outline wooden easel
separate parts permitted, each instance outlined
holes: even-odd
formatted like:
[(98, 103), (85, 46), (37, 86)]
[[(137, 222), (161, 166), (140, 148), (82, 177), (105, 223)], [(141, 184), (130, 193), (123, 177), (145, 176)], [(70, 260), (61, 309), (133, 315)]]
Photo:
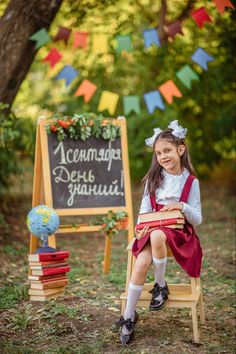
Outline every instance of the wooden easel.
[[(134, 233), (133, 217), (130, 180), (128, 153), (127, 135), (126, 126), (126, 119), (123, 117), (119, 117), (111, 122), (121, 127), (121, 140), (122, 162), (124, 177), (125, 205), (113, 207), (114, 206), (101, 207), (68, 209), (70, 208), (58, 209), (53, 206), (53, 201), (50, 168), (48, 138), (45, 126), (46, 122), (44, 117), (39, 117), (38, 120), (36, 138), (35, 158), (33, 187), (32, 208), (40, 204), (45, 204), (49, 207), (54, 208), (59, 216), (96, 215), (106, 214), (110, 210), (116, 211), (123, 210), (128, 213), (128, 224), (127, 228), (128, 234), (128, 243), (132, 240)], [(101, 230), (101, 226), (91, 225), (79, 225), (75, 227), (70, 226), (66, 227), (61, 225), (56, 233), (56, 234), (94, 232)], [(103, 272), (108, 274), (110, 266), (110, 259), (112, 240), (106, 236), (104, 254)], [(36, 250), (38, 243), (38, 238), (32, 234), (30, 236), (30, 247), (29, 252), (32, 253)], [(56, 247), (56, 237), (54, 233), (48, 240), (51, 247)]]

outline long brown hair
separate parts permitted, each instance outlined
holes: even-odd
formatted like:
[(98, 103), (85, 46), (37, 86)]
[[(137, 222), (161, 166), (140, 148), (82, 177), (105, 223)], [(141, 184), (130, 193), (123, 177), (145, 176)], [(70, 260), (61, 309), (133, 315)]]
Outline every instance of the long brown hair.
[[(154, 194), (156, 190), (161, 184), (164, 177), (160, 163), (159, 165), (154, 149), (151, 165), (149, 170), (142, 180), (142, 186), (146, 191), (147, 194)], [(186, 168), (192, 176), (196, 174), (192, 165), (190, 156), (185, 140), (174, 136), (172, 133), (173, 129), (167, 129), (163, 131), (156, 137), (153, 147), (155, 147), (156, 142), (160, 139), (166, 139), (177, 148), (181, 145), (185, 145), (185, 151), (181, 157), (180, 156), (181, 169)]]

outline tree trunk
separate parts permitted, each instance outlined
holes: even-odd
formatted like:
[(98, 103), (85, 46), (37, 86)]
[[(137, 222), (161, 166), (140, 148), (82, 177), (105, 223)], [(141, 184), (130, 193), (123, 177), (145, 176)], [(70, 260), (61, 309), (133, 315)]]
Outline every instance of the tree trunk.
[(35, 49), (35, 42), (28, 40), (30, 36), (42, 28), (48, 29), (60, 7), (63, 0), (11, 0), (4, 14), (0, 19), (0, 102), (8, 103), (11, 106), (20, 87), (32, 63), (37, 52)]

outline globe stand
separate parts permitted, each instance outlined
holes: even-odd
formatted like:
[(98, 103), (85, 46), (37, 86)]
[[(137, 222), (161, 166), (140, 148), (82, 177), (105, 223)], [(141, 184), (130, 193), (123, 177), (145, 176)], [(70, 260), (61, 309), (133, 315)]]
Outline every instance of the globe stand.
[(58, 249), (49, 246), (48, 243), (48, 235), (44, 236), (42, 236), (41, 239), (43, 243), (42, 247), (39, 248), (34, 252), (35, 254), (48, 253), (56, 252), (57, 250)]

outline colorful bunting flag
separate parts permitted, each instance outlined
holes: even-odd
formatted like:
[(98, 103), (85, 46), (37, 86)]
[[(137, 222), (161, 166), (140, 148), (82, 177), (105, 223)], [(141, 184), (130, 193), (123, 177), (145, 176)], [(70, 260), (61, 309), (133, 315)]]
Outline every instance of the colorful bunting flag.
[(75, 70), (72, 66), (68, 65), (66, 65), (59, 73), (55, 79), (58, 80), (64, 79), (67, 87), (70, 84), (78, 74), (79, 72)]
[(226, 7), (230, 7), (230, 8), (234, 9), (234, 5), (232, 4), (230, 0), (214, 0), (214, 1), (219, 12), (222, 14), (224, 13)]
[(79, 46), (84, 49), (88, 48), (87, 47), (87, 45), (88, 33), (86, 32), (75, 32), (74, 35), (73, 44), (73, 48), (75, 49)]
[(189, 67), (191, 66), (185, 65), (176, 73), (176, 75), (183, 84), (189, 89), (191, 89), (191, 87), (192, 81), (197, 80), (199, 80), (199, 78), (197, 74)]
[(127, 115), (131, 112), (133, 111), (138, 114), (140, 114), (141, 111), (140, 106), (140, 100), (139, 96), (124, 96), (123, 99), (124, 111), (125, 115)]
[(50, 41), (51, 40), (49, 35), (46, 29), (44, 28), (41, 29), (33, 34), (30, 38), (30, 40), (35, 41), (36, 43), (35, 49), (37, 49), (39, 48)]
[(110, 115), (114, 115), (116, 108), (118, 102), (119, 96), (118, 94), (107, 91), (103, 91), (101, 95), (100, 102), (99, 101), (98, 111), (101, 112), (107, 109), (109, 111)]
[(173, 101), (173, 97), (182, 97), (182, 94), (172, 80), (169, 80), (166, 82), (158, 88), (168, 103), (171, 104)]
[(174, 39), (174, 37), (178, 34), (184, 35), (183, 34), (181, 24), (181, 22), (179, 21), (177, 21), (171, 24), (167, 27), (168, 36)]
[(69, 38), (71, 33), (71, 29), (64, 27), (60, 27), (57, 34), (54, 38), (54, 42), (55, 41), (65, 40), (63, 41), (67, 44)]
[(204, 7), (202, 7), (196, 10), (191, 14), (193, 18), (197, 25), (201, 28), (204, 26), (204, 22), (212, 22), (212, 21), (210, 17), (206, 11)]
[(89, 101), (94, 94), (97, 89), (97, 86), (90, 81), (88, 80), (84, 80), (80, 85), (74, 95), (74, 96), (78, 97), (79, 96), (84, 96), (84, 102), (89, 102)]
[(45, 62), (49, 62), (50, 66), (53, 67), (55, 66), (58, 61), (62, 58), (62, 56), (58, 51), (56, 48), (52, 48), (48, 54), (43, 60)]
[(131, 47), (131, 39), (130, 35), (117, 35), (116, 38), (117, 45), (116, 50), (117, 53), (119, 54), (124, 50), (128, 52), (130, 52), (132, 48)]
[(99, 53), (97, 52), (103, 53), (107, 53), (108, 51), (107, 35), (101, 34), (96, 34), (93, 36), (92, 51), (95, 53)]
[(215, 59), (211, 56), (201, 48), (198, 48), (194, 53), (191, 58), (195, 62), (205, 70), (207, 71), (208, 69), (208, 62), (212, 61)]
[(154, 112), (155, 108), (160, 108), (158, 109), (164, 110), (165, 108), (162, 98), (159, 91), (157, 90), (149, 92), (145, 94), (144, 93), (144, 98), (148, 111), (149, 114), (151, 114)]
[(155, 29), (148, 29), (143, 32), (143, 33), (145, 45), (146, 48), (148, 48), (153, 44), (154, 44), (158, 47), (160, 47), (160, 42), (157, 30)]

